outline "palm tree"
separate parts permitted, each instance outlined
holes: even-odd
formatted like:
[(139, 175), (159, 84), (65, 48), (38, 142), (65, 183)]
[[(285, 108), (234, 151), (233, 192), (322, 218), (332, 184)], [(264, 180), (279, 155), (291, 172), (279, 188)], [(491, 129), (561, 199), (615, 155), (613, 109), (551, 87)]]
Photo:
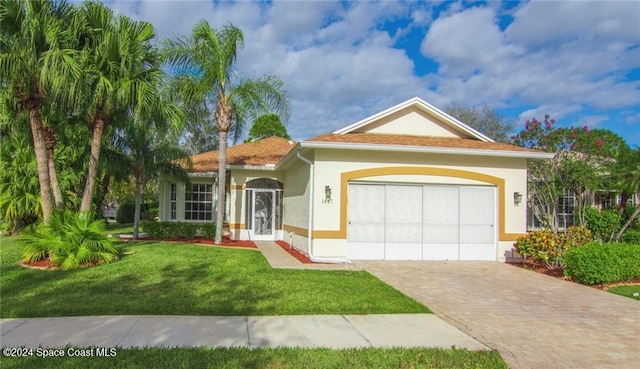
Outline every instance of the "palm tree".
[(119, 112), (136, 115), (146, 114), (152, 109), (158, 109), (173, 123), (180, 121), (180, 113), (173, 104), (158, 104), (159, 85), (165, 74), (160, 68), (160, 56), (152, 42), (156, 32), (149, 22), (135, 21), (123, 15), (114, 16), (113, 12), (100, 2), (92, 1), (83, 4), (79, 11), (82, 22), (82, 38), (85, 44), (84, 50), (85, 72), (82, 76), (81, 84), (83, 91), (80, 102), (92, 132), (91, 152), (88, 166), (86, 182), (80, 209), (81, 213), (91, 211), (99, 165), (102, 138), (108, 125), (120, 123), (113, 116)]
[[(620, 155), (618, 157), (616, 177), (622, 194), (627, 196), (640, 193), (640, 148), (636, 148), (633, 150), (628, 150)], [(623, 234), (640, 214), (640, 203), (636, 203), (636, 208), (616, 235), (616, 240), (620, 240)], [(635, 202), (639, 202), (637, 198)]]
[(185, 170), (180, 164), (188, 161), (188, 154), (177, 146), (177, 139), (172, 139), (172, 135), (134, 121), (130, 121), (128, 125), (116, 136), (115, 145), (124, 155), (120, 160), (132, 172), (135, 183), (135, 204), (133, 237), (137, 240), (139, 233), (139, 223), (143, 191), (147, 182), (161, 173), (188, 183), (189, 178)]
[(165, 46), (167, 62), (174, 66), (176, 89), (187, 104), (204, 104), (209, 111), (213, 111), (218, 132), (219, 167), (217, 181), (218, 187), (215, 242), (221, 241), (224, 216), (227, 145), (228, 134), (232, 129), (236, 139), (246, 123), (265, 113), (276, 112), (288, 117), (289, 107), (281, 80), (273, 76), (266, 76), (261, 78), (240, 80), (236, 79), (235, 63), (238, 49), (243, 47), (244, 39), (242, 31), (233, 25), (228, 25), (219, 30), (212, 29), (207, 21), (201, 19), (193, 28), (190, 37), (166, 41)]
[(74, 32), (72, 7), (64, 1), (22, 0), (8, 0), (0, 2), (0, 29), (2, 36), (0, 43), (0, 87), (11, 91), (10, 104), (15, 112), (28, 114), (36, 160), (43, 218), (47, 219), (51, 217), (54, 211), (53, 198), (51, 186), (51, 172), (55, 170), (48, 158), (41, 108), (53, 99), (69, 92), (73, 85), (70, 81), (77, 77), (79, 69), (75, 58), (76, 52), (73, 48), (73, 43), (77, 41)]

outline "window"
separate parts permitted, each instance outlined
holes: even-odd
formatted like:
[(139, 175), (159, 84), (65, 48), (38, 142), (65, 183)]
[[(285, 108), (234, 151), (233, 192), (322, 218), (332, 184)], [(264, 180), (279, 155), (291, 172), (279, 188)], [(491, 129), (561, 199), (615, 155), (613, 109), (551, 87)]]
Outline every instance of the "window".
[(177, 187), (175, 183), (171, 183), (170, 186), (170, 219), (172, 220), (176, 220), (177, 216)]
[[(557, 197), (556, 210), (556, 217), (555, 221), (557, 225), (557, 229), (562, 230), (570, 226), (574, 225), (575, 197), (573, 191), (567, 189), (562, 196)], [(542, 220), (535, 216), (534, 208), (530, 206), (532, 202), (537, 210), (550, 215), (554, 205), (550, 203), (545, 203), (535, 196), (534, 195), (527, 210), (528, 226), (528, 230), (540, 229), (544, 227), (544, 223)]]
[(187, 191), (185, 195), (185, 220), (212, 221), (213, 206), (212, 184), (192, 184), (191, 191)]
[(574, 225), (574, 213), (575, 197), (573, 191), (567, 190), (563, 196), (559, 196), (558, 200), (557, 217), (558, 229), (565, 229), (570, 226)]

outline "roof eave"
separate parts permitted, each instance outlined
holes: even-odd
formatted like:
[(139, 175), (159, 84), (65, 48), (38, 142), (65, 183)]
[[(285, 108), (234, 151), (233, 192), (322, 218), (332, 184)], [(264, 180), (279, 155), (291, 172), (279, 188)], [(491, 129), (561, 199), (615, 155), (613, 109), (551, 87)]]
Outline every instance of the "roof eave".
[(463, 148), (431, 147), (404, 145), (389, 145), (371, 144), (349, 143), (323, 142), (314, 142), (306, 141), (301, 143), (302, 148), (329, 149), (364, 150), (379, 151), (409, 152), (422, 153), (447, 154), (465, 155), (511, 157), (533, 159), (550, 159), (554, 157), (554, 153), (536, 152), (508, 151), (504, 150), (473, 149)]

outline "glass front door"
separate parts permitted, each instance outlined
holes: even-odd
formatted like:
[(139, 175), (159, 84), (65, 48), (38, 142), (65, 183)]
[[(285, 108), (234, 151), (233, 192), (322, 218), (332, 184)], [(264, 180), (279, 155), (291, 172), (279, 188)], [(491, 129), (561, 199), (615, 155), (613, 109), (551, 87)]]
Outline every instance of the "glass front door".
[(254, 239), (274, 240), (274, 233), (275, 207), (275, 190), (270, 190), (257, 189), (253, 191), (253, 229)]

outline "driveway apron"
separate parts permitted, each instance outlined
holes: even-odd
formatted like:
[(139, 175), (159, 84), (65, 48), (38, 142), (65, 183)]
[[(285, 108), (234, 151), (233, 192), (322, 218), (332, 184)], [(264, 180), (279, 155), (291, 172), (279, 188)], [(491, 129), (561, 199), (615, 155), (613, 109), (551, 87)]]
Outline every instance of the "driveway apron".
[(503, 263), (495, 262), (358, 262), (357, 264), (387, 283), (432, 309), (440, 317), (486, 345), (499, 351), (510, 368), (640, 368), (640, 302), (635, 300), (540, 274)]

